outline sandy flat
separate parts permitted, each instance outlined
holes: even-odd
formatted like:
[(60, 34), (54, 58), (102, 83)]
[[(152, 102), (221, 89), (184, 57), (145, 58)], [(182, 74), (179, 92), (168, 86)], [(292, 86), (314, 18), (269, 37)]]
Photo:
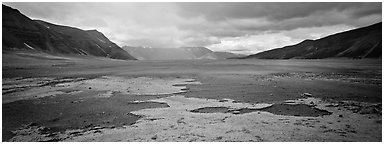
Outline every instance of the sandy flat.
[[(269, 106), (271, 104), (254, 104), (223, 102), (216, 100), (193, 98), (186, 98), (180, 95), (154, 100), (153, 101), (166, 103), (171, 106), (167, 108), (147, 109), (131, 112), (145, 117), (139, 120), (136, 124), (119, 129), (102, 130), (102, 132), (97, 134), (91, 133), (69, 139), (66, 141), (315, 141), (380, 141), (381, 137), (374, 134), (381, 132), (381, 116), (356, 114), (350, 111), (327, 107), (326, 106), (331, 104), (317, 99), (310, 98), (306, 99), (294, 100), (295, 104), (302, 103), (308, 104), (311, 102), (315, 103), (317, 107), (332, 112), (332, 115), (317, 117), (298, 117), (292, 116), (276, 115), (266, 112), (255, 112), (238, 115), (223, 113), (191, 113), (190, 110), (202, 107), (224, 106), (234, 108), (240, 108), (244, 107), (251, 108), (260, 108)], [(338, 116), (343, 114), (343, 118)]]

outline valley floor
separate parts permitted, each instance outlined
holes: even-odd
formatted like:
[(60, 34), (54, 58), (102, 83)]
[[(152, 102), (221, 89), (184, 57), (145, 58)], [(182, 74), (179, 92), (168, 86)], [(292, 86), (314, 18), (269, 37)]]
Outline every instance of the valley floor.
[(129, 61), (115, 60), (93, 57), (65, 56), (55, 56), (38, 53), (3, 53), (2, 84), (2, 141), (382, 141), (382, 66), (381, 59), (366, 59), (362, 60), (342, 59), (302, 60), (203, 60), (157, 61)]

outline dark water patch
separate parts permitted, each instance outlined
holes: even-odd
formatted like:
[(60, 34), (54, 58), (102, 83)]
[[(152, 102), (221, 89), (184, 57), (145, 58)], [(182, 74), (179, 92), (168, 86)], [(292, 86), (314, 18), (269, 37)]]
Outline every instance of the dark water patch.
[(263, 111), (265, 111), (278, 115), (300, 116), (309, 117), (315, 117), (333, 114), (330, 112), (325, 110), (319, 109), (315, 107), (312, 107), (308, 105), (302, 104), (275, 104), (271, 106), (264, 108), (258, 110)]
[(272, 113), (278, 115), (299, 116), (310, 117), (315, 117), (332, 114), (332, 113), (325, 110), (323, 110), (303, 104), (274, 104), (274, 105), (267, 107), (259, 109), (246, 108), (236, 109), (231, 109), (227, 107), (205, 107), (192, 110), (189, 112), (200, 113), (224, 113), (241, 114), (254, 112), (259, 111), (264, 111)]
[[(146, 97), (145, 98), (134, 96), (130, 96), (128, 95), (112, 97), (105, 99), (93, 98), (98, 93), (91, 91), (87, 91), (74, 95), (62, 94), (55, 97), (46, 97), (38, 99), (24, 100), (3, 104), (2, 109), (3, 123), (2, 121), (3, 129), (3, 141), (7, 141), (14, 136), (13, 131), (21, 127), (22, 125), (34, 122), (40, 126), (46, 127), (49, 133), (58, 133), (66, 131), (64, 130), (77, 129), (88, 129), (96, 127), (101, 127), (110, 128), (121, 127), (125, 125), (131, 125), (141, 118), (140, 116), (132, 114), (130, 112), (142, 109), (157, 108), (169, 107), (166, 103), (148, 102), (141, 102), (137, 103), (129, 102), (135, 100), (142, 101), (156, 98), (156, 96)], [(80, 99), (85, 100), (80, 102), (75, 103), (72, 101), (77, 101)]]

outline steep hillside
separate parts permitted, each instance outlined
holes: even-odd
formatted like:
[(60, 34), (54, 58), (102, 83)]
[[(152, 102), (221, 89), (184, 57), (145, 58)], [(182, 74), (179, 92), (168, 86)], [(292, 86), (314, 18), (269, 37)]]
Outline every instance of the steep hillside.
[(381, 36), (382, 28), (382, 22), (376, 24), (344, 32), (339, 33), (315, 40), (306, 40), (298, 44), (275, 49), (248, 56), (243, 58), (273, 59), (290, 59), (294, 58), (301, 59), (313, 59), (332, 58), (336, 57), (359, 58), (381, 58), (382, 44), (382, 34)]
[(2, 36), (3, 34), (3, 50), (10, 51), (17, 49), (28, 49), (53, 54), (71, 54), (90, 55), (103, 57), (107, 57), (115, 59), (122, 59), (126, 60), (129, 59), (133, 60), (135, 58), (112, 42), (101, 33), (95, 30), (87, 31), (72, 27), (56, 25), (39, 20), (32, 20), (19, 12), (18, 10), (2, 5), (2, 17), (3, 23), (2, 27), (3, 31)]

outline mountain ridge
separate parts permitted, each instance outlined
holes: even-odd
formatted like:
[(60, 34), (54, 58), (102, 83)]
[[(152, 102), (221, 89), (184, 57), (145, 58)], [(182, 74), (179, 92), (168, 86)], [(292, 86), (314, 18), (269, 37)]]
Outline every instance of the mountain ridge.
[(2, 17), (3, 23), (2, 27), (3, 29), (3, 45), (3, 50), (8, 51), (12, 51), (18, 49), (27, 49), (52, 54), (68, 54), (89, 55), (101, 57), (105, 57), (115, 59), (132, 60), (136, 59), (117, 45), (111, 41), (100, 32), (93, 30), (84, 30), (74, 27), (54, 24), (40, 20), (33, 20), (23, 14), (19, 10), (3, 5), (2, 4), (3, 11)]
[(260, 59), (311, 59), (334, 58), (340, 58), (344, 57), (351, 58), (381, 58), (381, 48), (382, 44), (381, 40), (382, 22), (380, 22), (375, 24), (342, 32), (334, 34), (321, 38), (314, 40), (305, 40), (297, 44), (293, 45), (286, 46), (281, 48), (277, 48), (244, 57), (241, 59), (249, 59), (253, 58)]

